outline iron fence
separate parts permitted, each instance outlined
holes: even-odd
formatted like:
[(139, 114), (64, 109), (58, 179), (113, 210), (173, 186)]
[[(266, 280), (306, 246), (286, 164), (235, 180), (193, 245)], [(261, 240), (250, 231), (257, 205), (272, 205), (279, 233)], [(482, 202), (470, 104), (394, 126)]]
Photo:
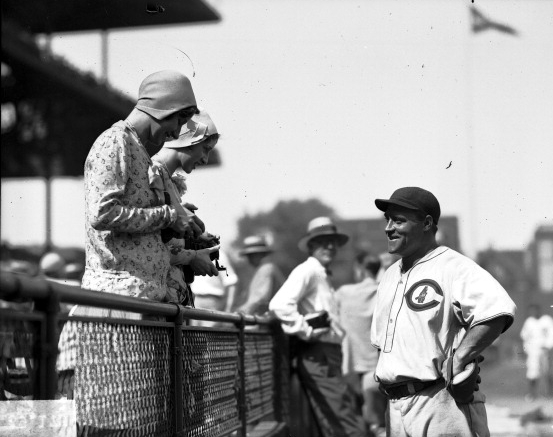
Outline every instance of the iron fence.
[[(20, 396), (40, 400), (52, 400), (64, 396), (74, 399), (79, 429), (86, 429), (86, 435), (105, 435), (109, 430), (135, 436), (221, 437), (231, 435), (246, 436), (257, 423), (264, 422), (265, 435), (285, 435), (288, 418), (289, 390), (288, 343), (278, 324), (271, 318), (198, 309), (93, 291), (11, 273), (1, 272), (0, 277), (0, 298), (4, 303), (0, 313), (1, 389)], [(121, 316), (70, 316), (64, 309), (68, 304), (112, 310)], [(191, 326), (193, 319), (218, 322), (216, 327)], [(14, 366), (15, 359), (23, 365)]]

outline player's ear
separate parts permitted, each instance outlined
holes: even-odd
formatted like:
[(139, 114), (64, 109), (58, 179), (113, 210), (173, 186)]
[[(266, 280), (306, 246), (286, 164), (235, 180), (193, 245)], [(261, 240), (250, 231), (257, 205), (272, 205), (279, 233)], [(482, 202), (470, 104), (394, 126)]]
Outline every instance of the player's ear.
[(426, 215), (423, 222), (424, 231), (431, 231), (432, 229), (433, 223), (433, 219), (430, 215)]

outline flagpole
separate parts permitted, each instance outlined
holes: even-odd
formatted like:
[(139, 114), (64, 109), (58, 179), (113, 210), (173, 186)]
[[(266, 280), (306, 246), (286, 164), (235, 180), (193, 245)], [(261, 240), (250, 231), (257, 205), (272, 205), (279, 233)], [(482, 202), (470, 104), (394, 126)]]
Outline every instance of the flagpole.
[(466, 114), (465, 119), (466, 127), (467, 149), (467, 179), (469, 202), (468, 200), (469, 210), (469, 219), (468, 221), (470, 248), (468, 255), (476, 259), (477, 251), (478, 231), (477, 227), (478, 215), (476, 196), (476, 180), (475, 161), (474, 157), (475, 151), (474, 120), (473, 83), (473, 53), (474, 49), (472, 40), (473, 36), (472, 22), (465, 46), (466, 96)]
[(473, 99), (474, 94), (473, 83), (473, 64), (475, 43), (473, 42), (474, 34), (481, 32), (490, 30), (517, 37), (519, 34), (516, 29), (508, 25), (491, 20), (473, 6), (468, 7), (469, 13), (471, 29), (465, 47), (466, 79), (466, 107), (467, 153), (467, 167), (468, 189), (470, 213), (469, 215), (470, 239), (472, 247), (472, 257), (475, 258), (477, 254), (478, 235), (477, 180), (477, 174), (476, 169), (477, 161), (475, 157), (476, 152), (475, 127), (476, 118), (474, 114), (475, 105)]

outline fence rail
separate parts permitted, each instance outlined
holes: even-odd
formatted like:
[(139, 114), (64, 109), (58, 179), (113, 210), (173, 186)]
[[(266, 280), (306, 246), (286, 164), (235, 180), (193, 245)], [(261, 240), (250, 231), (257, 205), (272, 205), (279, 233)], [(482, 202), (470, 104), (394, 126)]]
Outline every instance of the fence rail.
[[(0, 345), (2, 364), (2, 389), (26, 391), (35, 399), (54, 400), (62, 393), (74, 399), (79, 427), (86, 427), (88, 435), (105, 435), (105, 431), (129, 431), (129, 435), (145, 436), (216, 437), (231, 435), (244, 436), (262, 421), (267, 435), (279, 435), (285, 432), (288, 415), (289, 394), (287, 340), (272, 318), (197, 309), (83, 289), (3, 271), (0, 275), (0, 299), (5, 302), (0, 312)], [(120, 317), (70, 316), (60, 309), (66, 304), (115, 310)], [(192, 326), (194, 320), (219, 322), (217, 327)], [(14, 359), (24, 360), (25, 370), (14, 368)]]

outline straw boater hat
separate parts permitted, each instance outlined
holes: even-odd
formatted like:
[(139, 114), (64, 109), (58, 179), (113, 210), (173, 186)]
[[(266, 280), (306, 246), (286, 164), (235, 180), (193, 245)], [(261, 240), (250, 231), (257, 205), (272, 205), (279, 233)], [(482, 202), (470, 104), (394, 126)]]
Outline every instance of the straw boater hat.
[(263, 253), (267, 254), (272, 252), (272, 249), (269, 248), (264, 238), (260, 236), (247, 236), (243, 241), (243, 248), (238, 252), (243, 256), (252, 254)]
[(337, 236), (338, 246), (343, 246), (349, 239), (348, 235), (338, 232), (336, 226), (329, 217), (318, 217), (309, 222), (306, 235), (299, 240), (298, 245), (299, 249), (305, 252), (308, 252), (308, 242), (312, 239), (319, 236)]

